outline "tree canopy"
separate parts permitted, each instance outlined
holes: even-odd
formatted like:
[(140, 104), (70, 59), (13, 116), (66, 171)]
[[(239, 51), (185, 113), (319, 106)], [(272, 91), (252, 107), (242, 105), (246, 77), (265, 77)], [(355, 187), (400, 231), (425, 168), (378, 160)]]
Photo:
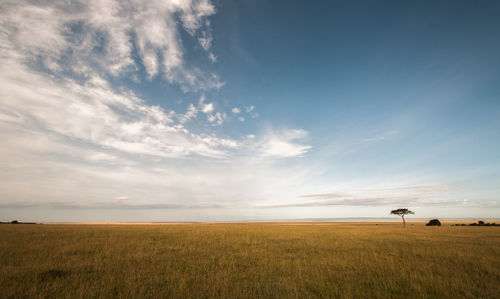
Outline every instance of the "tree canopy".
[(414, 212), (409, 210), (405, 208), (399, 208), (401, 209), (392, 210), (391, 213), (392, 214), (400, 216), (403, 216), (409, 214), (414, 214)]

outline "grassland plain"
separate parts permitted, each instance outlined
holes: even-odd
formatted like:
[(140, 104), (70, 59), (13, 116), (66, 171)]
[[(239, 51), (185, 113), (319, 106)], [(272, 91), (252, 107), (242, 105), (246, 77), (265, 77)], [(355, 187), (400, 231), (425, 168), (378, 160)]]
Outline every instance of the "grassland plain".
[(414, 223), (403, 230), (400, 224), (346, 223), (241, 223), (235, 224), (112, 225), (0, 225), (0, 298), (29, 297), (123, 297), (127, 298), (162, 297), (185, 298), (302, 298), (311, 297), (334, 298), (386, 298), (390, 297), (421, 298), (437, 297), (442, 298), (500, 298), (500, 227), (425, 227), (423, 223)]

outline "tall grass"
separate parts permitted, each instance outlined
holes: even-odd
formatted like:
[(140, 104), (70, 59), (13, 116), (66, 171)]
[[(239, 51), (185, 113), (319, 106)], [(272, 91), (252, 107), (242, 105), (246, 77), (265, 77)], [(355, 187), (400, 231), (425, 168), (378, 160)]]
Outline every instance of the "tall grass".
[(500, 229), (496, 227), (426, 227), (421, 224), (409, 225), (404, 231), (398, 224), (376, 225), (371, 224), (299, 223), (254, 223), (248, 224), (115, 225), (0, 225), (0, 297), (171, 297), (179, 298), (220, 297), (300, 298), (311, 297), (345, 298), (432, 297), (458, 298), (462, 297), (495, 298), (500, 297)]

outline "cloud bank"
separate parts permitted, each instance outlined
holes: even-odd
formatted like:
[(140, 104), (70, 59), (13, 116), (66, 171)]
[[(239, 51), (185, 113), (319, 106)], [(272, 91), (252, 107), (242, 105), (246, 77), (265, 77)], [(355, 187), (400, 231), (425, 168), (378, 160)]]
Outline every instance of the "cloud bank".
[(498, 201), (480, 201), (464, 199), (450, 199), (445, 196), (448, 193), (459, 191), (459, 189), (454, 187), (437, 184), (426, 184), (422, 185), (417, 185), (386, 187), (327, 193), (309, 194), (301, 195), (300, 198), (309, 200), (305, 201), (296, 201), (292, 202), (263, 205), (258, 205), (259, 208), (275, 208), (298, 207), (316, 207), (339, 206), (393, 206), (391, 207), (421, 206), (498, 206)]

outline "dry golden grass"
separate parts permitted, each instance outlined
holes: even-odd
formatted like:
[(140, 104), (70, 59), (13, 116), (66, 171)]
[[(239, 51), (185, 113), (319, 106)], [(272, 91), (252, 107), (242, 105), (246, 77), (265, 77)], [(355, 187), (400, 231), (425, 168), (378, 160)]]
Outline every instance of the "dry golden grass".
[(89, 297), (111, 297), (242, 298), (301, 298), (312, 297), (335, 298), (441, 297), (500, 298), (500, 227), (426, 227), (421, 223), (407, 226), (405, 230), (398, 224), (311, 223), (251, 223), (244, 224), (115, 225), (0, 225), (0, 297), (64, 297), (68, 298)]

